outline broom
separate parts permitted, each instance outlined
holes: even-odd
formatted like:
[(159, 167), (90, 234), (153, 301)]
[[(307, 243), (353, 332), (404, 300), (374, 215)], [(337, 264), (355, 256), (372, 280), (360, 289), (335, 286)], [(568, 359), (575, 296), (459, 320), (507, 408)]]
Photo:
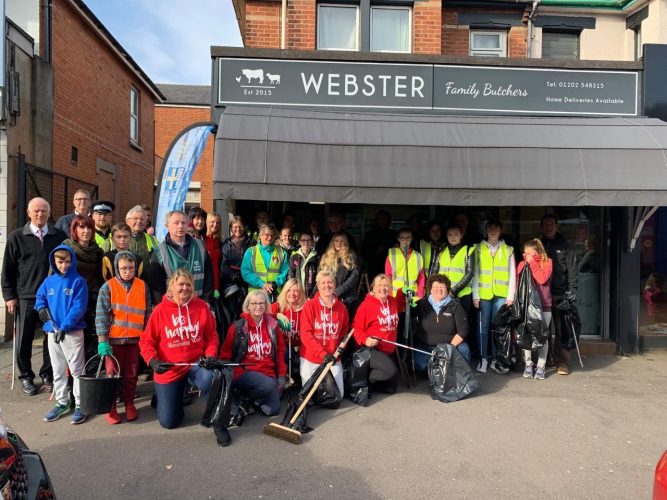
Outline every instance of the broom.
[(270, 436), (295, 444), (299, 444), (301, 440), (301, 432), (292, 428), (303, 411), (332, 367), (337, 361), (341, 355), (354, 332), (352, 328), (343, 339), (333, 355), (333, 360), (326, 364), (324, 369), (313, 385), (310, 391), (305, 398), (290, 420), (287, 425), (282, 425), (275, 423), (270, 423), (263, 428), (263, 433)]

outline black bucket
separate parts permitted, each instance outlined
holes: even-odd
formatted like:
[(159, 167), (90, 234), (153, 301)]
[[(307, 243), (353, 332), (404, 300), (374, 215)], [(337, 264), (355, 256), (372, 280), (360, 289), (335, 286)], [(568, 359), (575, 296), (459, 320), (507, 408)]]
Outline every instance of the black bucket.
[(88, 363), (100, 355), (95, 355), (85, 365), (83, 373), (79, 378), (80, 388), (80, 403), (81, 411), (87, 415), (104, 414), (109, 413), (116, 397), (116, 392), (120, 379), (120, 368), (116, 357), (110, 356), (116, 363), (117, 367), (116, 374), (100, 373), (104, 365), (104, 356), (100, 357), (98, 370), (96, 374), (87, 374)]

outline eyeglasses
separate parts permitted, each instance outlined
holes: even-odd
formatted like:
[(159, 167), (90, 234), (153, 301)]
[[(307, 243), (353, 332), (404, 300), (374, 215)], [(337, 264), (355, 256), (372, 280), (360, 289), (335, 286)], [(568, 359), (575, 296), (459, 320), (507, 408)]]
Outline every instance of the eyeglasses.
[(127, 267), (123, 266), (124, 267), (118, 267), (119, 271), (124, 272), (134, 271), (135, 270), (135, 266), (131, 266)]
[(266, 303), (264, 302), (259, 302), (261, 303), (255, 302), (250, 302), (249, 305), (251, 307), (266, 307)]

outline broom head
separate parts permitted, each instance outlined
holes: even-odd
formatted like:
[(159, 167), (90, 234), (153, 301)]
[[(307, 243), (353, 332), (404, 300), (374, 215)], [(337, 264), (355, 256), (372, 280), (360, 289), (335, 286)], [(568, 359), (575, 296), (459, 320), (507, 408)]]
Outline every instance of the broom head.
[(263, 433), (270, 436), (289, 442), (293, 444), (299, 444), (301, 440), (301, 432), (297, 430), (275, 423), (270, 423), (263, 428)]

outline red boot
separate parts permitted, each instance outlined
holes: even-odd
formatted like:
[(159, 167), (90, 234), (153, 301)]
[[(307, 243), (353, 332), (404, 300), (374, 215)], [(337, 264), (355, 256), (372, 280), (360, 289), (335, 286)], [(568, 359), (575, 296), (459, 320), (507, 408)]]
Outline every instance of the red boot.
[(134, 404), (134, 402), (126, 402), (125, 405), (125, 414), (127, 421), (132, 421), (137, 420), (138, 416), (137, 410)]
[(105, 420), (106, 420), (109, 425), (115, 425), (121, 423), (121, 418), (118, 413), (115, 404), (112, 407), (110, 412), (104, 415)]

